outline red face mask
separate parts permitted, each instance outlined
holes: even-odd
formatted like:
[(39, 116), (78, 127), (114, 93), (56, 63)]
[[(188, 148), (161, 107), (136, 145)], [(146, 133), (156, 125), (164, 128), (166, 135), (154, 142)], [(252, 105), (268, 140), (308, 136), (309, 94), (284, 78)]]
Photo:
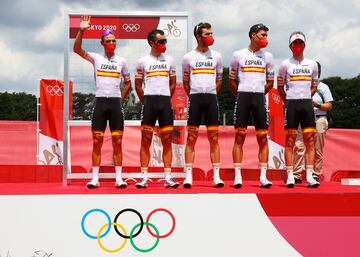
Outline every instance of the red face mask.
[(213, 36), (209, 36), (204, 38), (204, 43), (206, 46), (210, 46), (213, 45), (214, 41), (214, 40)]
[(260, 48), (264, 48), (268, 45), (268, 41), (267, 38), (259, 38), (258, 45)]
[(156, 44), (155, 46), (156, 50), (160, 53), (164, 53), (166, 50), (166, 44)]
[(299, 56), (302, 55), (305, 47), (303, 44), (295, 44), (291, 47), (293, 48), (291, 49), (293, 53), (295, 56)]
[(114, 54), (114, 52), (116, 48), (116, 44), (112, 43), (107, 44), (103, 45), (105, 46), (105, 49), (106, 53), (113, 54)]

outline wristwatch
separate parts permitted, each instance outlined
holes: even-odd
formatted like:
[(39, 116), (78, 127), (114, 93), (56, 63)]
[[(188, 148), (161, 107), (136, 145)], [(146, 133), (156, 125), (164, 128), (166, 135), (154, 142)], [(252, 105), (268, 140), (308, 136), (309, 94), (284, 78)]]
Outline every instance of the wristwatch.
[(321, 108), (321, 104), (319, 103), (317, 103), (317, 108), (320, 109)]

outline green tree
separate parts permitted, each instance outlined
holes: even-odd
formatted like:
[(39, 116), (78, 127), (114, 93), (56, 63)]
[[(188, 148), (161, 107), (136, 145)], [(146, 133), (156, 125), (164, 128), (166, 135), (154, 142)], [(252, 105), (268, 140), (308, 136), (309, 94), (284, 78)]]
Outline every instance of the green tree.
[(218, 95), (219, 106), (220, 112), (220, 116), (221, 124), (223, 124), (223, 119), (225, 113), (226, 125), (232, 125), (233, 123), (233, 113), (235, 101), (235, 98), (231, 93), (229, 85), (229, 68), (225, 67), (224, 66), (223, 74), (222, 87)]
[(36, 96), (31, 94), (27, 94), (23, 92), (17, 93), (11, 93), (5, 92), (0, 94), (0, 120), (19, 120), (32, 121), (36, 120), (37, 116), (37, 103)]
[(333, 108), (331, 112), (331, 116), (334, 122), (333, 127), (340, 128), (347, 128), (360, 129), (360, 113), (360, 75), (356, 77), (349, 79), (343, 79), (339, 77), (332, 77), (324, 79), (323, 82), (328, 85), (332, 93), (334, 100), (333, 104)]

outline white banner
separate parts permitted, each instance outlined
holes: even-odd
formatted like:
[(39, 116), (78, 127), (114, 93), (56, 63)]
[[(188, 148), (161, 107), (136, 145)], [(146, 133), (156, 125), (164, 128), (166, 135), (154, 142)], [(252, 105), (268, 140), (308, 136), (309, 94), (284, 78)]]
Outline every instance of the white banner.
[[(0, 196), (0, 205), (2, 209), (0, 213), (0, 256), (17, 257), (67, 257), (132, 256), (180, 257), (189, 256), (260, 257), (267, 256), (287, 257), (301, 256), (280, 234), (273, 225), (262, 208), (255, 194), (160, 194), (142, 195), (123, 194), (119, 195), (34, 195)], [(132, 235), (130, 239), (123, 239), (128, 235)], [(138, 231), (144, 222), (141, 232)]]
[(158, 29), (160, 29), (164, 31), (165, 36), (169, 39), (186, 39), (187, 37), (187, 17), (161, 17), (159, 22)]
[(284, 169), (286, 168), (284, 156), (284, 147), (269, 139), (268, 141), (269, 147), (269, 157), (268, 164), (270, 169)]
[(39, 154), (38, 164), (41, 165), (63, 165), (63, 141), (59, 141), (55, 139), (42, 134), (43, 133), (39, 133), (39, 151), (38, 156)]

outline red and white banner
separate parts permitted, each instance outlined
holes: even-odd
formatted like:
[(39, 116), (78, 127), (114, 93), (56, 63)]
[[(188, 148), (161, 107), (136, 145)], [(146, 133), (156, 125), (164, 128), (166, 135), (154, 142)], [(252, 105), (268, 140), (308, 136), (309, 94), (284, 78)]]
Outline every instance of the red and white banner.
[[(40, 109), (39, 130), (40, 128), (39, 137), (39, 141), (38, 164), (51, 165), (62, 165), (63, 163), (62, 158), (63, 154), (63, 122), (64, 112), (63, 114), (64, 106), (63, 100), (64, 92), (64, 85), (63, 81), (55, 80), (48, 80), (42, 79), (40, 82)], [(72, 81), (70, 81), (69, 100), (70, 105), (69, 110), (69, 114), (70, 120), (72, 115)]]
[(272, 89), (268, 94), (269, 119), (269, 167), (276, 169), (281, 169), (285, 168), (284, 153), (285, 140), (284, 121), (284, 117), (283, 104), (279, 94), (276, 89)]
[[(134, 17), (124, 16), (91, 16), (91, 26), (84, 32), (83, 38), (88, 39), (100, 39), (103, 31), (107, 29), (112, 29), (116, 34), (117, 38), (122, 39), (146, 39), (149, 32), (154, 29), (159, 29), (163, 30), (167, 38), (176, 39), (182, 39), (186, 38), (187, 21), (185, 17), (162, 17), (156, 16), (150, 17), (132, 16)], [(80, 16), (70, 16), (70, 26), (69, 30), (70, 38), (75, 38), (79, 29), (80, 21)]]

